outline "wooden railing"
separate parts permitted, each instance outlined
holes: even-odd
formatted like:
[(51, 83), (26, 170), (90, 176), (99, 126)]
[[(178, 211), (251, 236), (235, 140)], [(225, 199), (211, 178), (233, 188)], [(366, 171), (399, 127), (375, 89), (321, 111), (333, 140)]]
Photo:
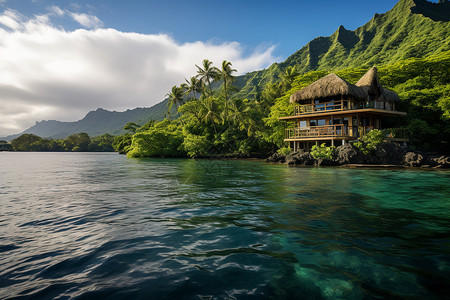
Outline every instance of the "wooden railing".
[(324, 102), (326, 103), (311, 104), (296, 106), (294, 109), (294, 115), (298, 116), (299, 115), (309, 114), (314, 113), (326, 112), (344, 110), (352, 109), (353, 103), (353, 101), (347, 100), (337, 100), (339, 101)]
[[(286, 129), (285, 134), (285, 139), (319, 138), (336, 137), (341, 137), (360, 138), (375, 128), (371, 126), (366, 127), (360, 126), (356, 126), (350, 127), (347, 125), (340, 124), (338, 125), (312, 126), (307, 128), (292, 128)], [(385, 129), (381, 130), (385, 133), (387, 140), (403, 140), (407, 141), (408, 137), (407, 132), (405, 128), (393, 128), (389, 129)]]
[(373, 101), (359, 102), (354, 102), (350, 100), (339, 100), (335, 101), (313, 104), (301, 105), (294, 107), (294, 116), (316, 113), (326, 113), (332, 111), (352, 110), (357, 109), (361, 109), (372, 108), (386, 110), (395, 110), (395, 105), (388, 102)]
[(340, 137), (349, 136), (348, 126), (340, 124), (341, 125), (312, 126), (308, 128), (296, 128), (286, 129), (285, 136), (286, 139), (306, 138), (329, 137)]

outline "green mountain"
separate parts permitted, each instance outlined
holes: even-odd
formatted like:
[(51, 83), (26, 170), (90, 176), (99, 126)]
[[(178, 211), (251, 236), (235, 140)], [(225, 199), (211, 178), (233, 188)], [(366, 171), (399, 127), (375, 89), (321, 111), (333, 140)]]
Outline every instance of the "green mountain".
[(143, 125), (151, 119), (158, 121), (163, 120), (167, 110), (167, 99), (149, 108), (137, 108), (122, 112), (110, 111), (100, 108), (94, 111), (89, 112), (83, 119), (75, 122), (64, 122), (52, 120), (47, 120), (38, 122), (33, 126), (19, 134), (12, 135), (1, 139), (10, 140), (14, 139), (23, 134), (28, 133), (37, 135), (46, 138), (65, 138), (70, 135), (75, 133), (86, 132), (92, 137), (98, 136), (107, 133), (117, 135), (125, 133), (122, 128), (129, 122), (134, 122), (138, 124)]
[(334, 71), (351, 67), (368, 68), (374, 65), (389, 64), (405, 59), (415, 57), (424, 57), (450, 50), (450, 4), (448, 0), (441, 0), (437, 3), (432, 3), (425, 0), (400, 0), (392, 9), (384, 14), (376, 14), (369, 22), (353, 31), (348, 30), (341, 26), (330, 37), (318, 37), (296, 52), (281, 63), (272, 65), (267, 69), (250, 73), (239, 77), (236, 81), (236, 85), (240, 89), (239, 96), (244, 97), (251, 97), (255, 95), (264, 83), (276, 79), (286, 67), (296, 65), (300, 72), (303, 73), (314, 70), (330, 70)]

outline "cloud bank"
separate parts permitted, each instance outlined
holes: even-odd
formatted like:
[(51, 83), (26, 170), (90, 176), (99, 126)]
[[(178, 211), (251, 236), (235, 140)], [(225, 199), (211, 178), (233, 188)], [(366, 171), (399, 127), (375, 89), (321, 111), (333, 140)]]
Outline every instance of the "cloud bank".
[[(238, 42), (211, 43), (205, 42), (179, 43), (166, 34), (150, 34), (128, 33), (109, 28), (100, 28), (103, 24), (97, 17), (85, 14), (77, 14), (51, 6), (48, 14), (27, 18), (16, 11), (7, 10), (0, 14), (0, 136), (21, 132), (39, 120), (53, 119), (65, 121), (73, 121), (82, 118), (88, 111), (100, 107), (111, 110), (125, 110), (130, 108), (151, 106), (161, 101), (172, 86), (182, 83), (185, 78), (196, 74), (195, 64), (200, 64), (204, 58), (211, 59), (218, 67), (223, 59), (231, 61), (240, 74), (266, 67), (277, 59), (272, 55), (274, 47), (257, 50), (249, 55), (244, 55), (244, 49)], [(87, 29), (67, 31), (52, 24), (51, 19), (56, 17), (67, 17), (71, 18)]]

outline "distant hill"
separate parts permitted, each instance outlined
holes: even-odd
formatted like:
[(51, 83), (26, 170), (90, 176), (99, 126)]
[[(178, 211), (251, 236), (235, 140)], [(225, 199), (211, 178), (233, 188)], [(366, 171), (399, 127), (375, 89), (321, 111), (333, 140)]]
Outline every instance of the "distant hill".
[(110, 111), (100, 108), (94, 111), (90, 111), (83, 119), (75, 122), (64, 122), (52, 120), (42, 121), (38, 122), (33, 126), (18, 134), (12, 135), (5, 138), (0, 138), (9, 141), (23, 134), (28, 133), (37, 135), (46, 138), (65, 138), (74, 133), (86, 132), (92, 137), (98, 136), (107, 133), (114, 135), (124, 134), (123, 127), (129, 122), (133, 122), (142, 125), (151, 119), (156, 120), (163, 120), (167, 110), (167, 100), (163, 101), (149, 108), (137, 108), (122, 112)]
[(389, 64), (408, 58), (417, 57), (424, 57), (450, 50), (450, 4), (448, 0), (441, 0), (437, 3), (432, 3), (425, 0), (400, 0), (391, 10), (384, 14), (376, 14), (369, 22), (353, 31), (348, 30), (341, 26), (330, 37), (319, 37), (311, 41), (305, 46), (293, 54), (281, 63), (272, 65), (267, 69), (246, 74), (237, 78), (236, 82), (241, 97), (253, 97), (261, 89), (264, 83), (276, 79), (286, 67), (296, 65), (302, 74), (314, 70), (329, 70), (334, 71), (350, 67), (368, 68), (374, 65)]

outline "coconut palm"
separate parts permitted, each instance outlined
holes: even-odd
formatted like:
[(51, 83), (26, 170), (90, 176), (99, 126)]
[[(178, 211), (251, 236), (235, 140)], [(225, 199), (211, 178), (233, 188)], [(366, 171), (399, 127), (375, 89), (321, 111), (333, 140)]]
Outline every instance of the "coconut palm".
[(205, 123), (209, 123), (213, 125), (214, 130), (217, 134), (217, 130), (215, 124), (218, 123), (222, 122), (222, 120), (219, 111), (219, 106), (217, 102), (211, 97), (205, 97), (207, 98), (203, 98), (199, 101), (202, 118)]
[(217, 69), (213, 67), (212, 66), (212, 62), (207, 59), (204, 59), (202, 63), (202, 68), (197, 65), (195, 66), (199, 69), (197, 71), (198, 75), (197, 76), (206, 84), (207, 82), (210, 92), (211, 97), (213, 93), (212, 94), (211, 80), (214, 80), (217, 76)]
[(178, 107), (182, 104), (184, 99), (183, 98), (184, 94), (183, 89), (182, 87), (174, 86), (173, 86), (171, 90), (172, 91), (165, 95), (169, 97), (168, 108), (168, 117), (170, 120), (170, 111), (172, 108), (174, 104), (176, 108), (177, 113), (178, 111)]
[(200, 80), (195, 77), (191, 77), (190, 80), (185, 79), (186, 83), (186, 87), (185, 94), (187, 95), (191, 93), (192, 93), (195, 99), (197, 99), (196, 92), (202, 92), (202, 85)]
[(225, 60), (224, 60), (221, 65), (221, 69), (215, 69), (218, 71), (216, 71), (218, 76), (217, 76), (223, 83), (224, 92), (226, 101), (228, 97), (229, 87), (229, 86), (235, 79), (235, 78), (232, 74), (233, 72), (237, 72), (237, 70), (236, 69), (232, 69), (232, 63)]

